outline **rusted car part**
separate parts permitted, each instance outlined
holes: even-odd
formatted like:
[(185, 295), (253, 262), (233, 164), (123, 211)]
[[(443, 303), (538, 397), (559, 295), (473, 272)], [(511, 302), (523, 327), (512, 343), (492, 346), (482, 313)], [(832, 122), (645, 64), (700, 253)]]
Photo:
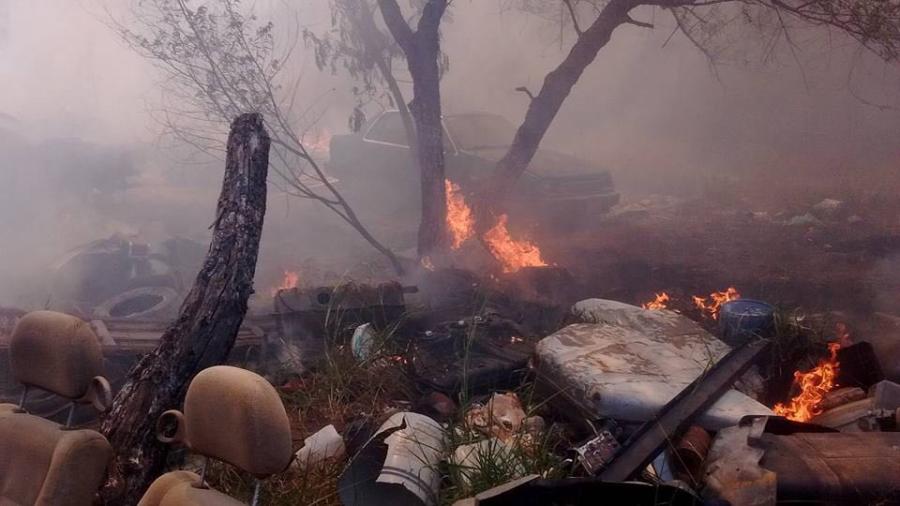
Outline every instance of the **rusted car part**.
[(396, 282), (387, 282), (374, 286), (365, 284), (347, 283), (331, 287), (295, 288), (277, 291), (274, 300), (275, 317), (286, 345), (295, 348), (299, 357), (299, 365), (303, 367), (314, 366), (324, 355), (327, 336), (348, 340), (354, 329), (364, 323), (371, 323), (379, 330), (401, 319), (406, 311), (404, 294), (414, 292), (416, 287), (406, 287)]
[[(90, 317), (96, 308), (109, 310), (114, 304), (123, 302), (124, 295), (133, 289), (155, 287), (173, 290), (179, 296), (173, 297), (167, 292), (165, 296), (176, 311), (184, 292), (199, 269), (205, 254), (206, 246), (198, 242), (183, 238), (174, 237), (153, 245), (115, 235), (111, 237), (93, 241), (69, 251), (51, 266), (51, 302), (54, 308)], [(158, 305), (143, 300), (146, 309)], [(129, 317), (132, 310), (116, 317)], [(139, 315), (146, 318), (150, 315)]]
[(695, 506), (700, 503), (699, 498), (684, 489), (669, 485), (657, 485), (639, 482), (604, 482), (594, 478), (542, 479), (537, 475), (530, 475), (478, 494), (474, 497), (457, 501), (453, 506), (532, 506), (559, 505), (588, 505), (601, 504), (643, 506)]
[(707, 487), (704, 493), (709, 499), (725, 499), (733, 506), (761, 506), (782, 503), (835, 505), (842, 504), (900, 504), (900, 487), (897, 480), (900, 475), (900, 433), (881, 432), (861, 433), (845, 433), (810, 424), (804, 424), (773, 417), (748, 417), (737, 426), (721, 430), (713, 441), (705, 469)]
[(847, 432), (898, 431), (896, 416), (897, 411), (900, 407), (900, 385), (890, 381), (884, 380), (874, 385), (870, 388), (867, 396), (827, 409), (812, 419), (814, 423)]
[(342, 504), (346, 506), (408, 506), (433, 505), (437, 503), (437, 494), (440, 484), (440, 474), (436, 468), (444, 453), (445, 438), (444, 429), (435, 421), (423, 415), (401, 411), (393, 415), (383, 424), (346, 469), (339, 481), (339, 493)]
[[(652, 311), (614, 301), (591, 299), (577, 303), (573, 310), (584, 323), (572, 324), (541, 340), (536, 346), (538, 385), (557, 401), (566, 401), (562, 407), (575, 419), (592, 420), (610, 418), (626, 422), (644, 422), (655, 418), (663, 407), (694, 381), (705, 375), (712, 365), (720, 362), (729, 353), (729, 347), (683, 316), (669, 311)], [(769, 408), (736, 390), (727, 390), (699, 414), (695, 423), (712, 431), (735, 424), (744, 416), (750, 414), (773, 414)], [(748, 377), (756, 376), (748, 372), (740, 381), (745, 382)]]
[(491, 391), (513, 389), (527, 373), (527, 364), (533, 350), (533, 345), (507, 328), (498, 330), (503, 324), (498, 316), (489, 314), (443, 324), (430, 331), (420, 333), (412, 342), (412, 367), (417, 385), (424, 390), (436, 390), (453, 397), (464, 389), (471, 395), (487, 394)]
[[(102, 357), (98, 341), (87, 323), (69, 315), (47, 311), (36, 311), (23, 316), (10, 339), (10, 367), (13, 378), (25, 385), (17, 405), (0, 403), (0, 504), (64, 504), (76, 506), (90, 505), (106, 474), (106, 468), (112, 456), (111, 444), (100, 434), (92, 430), (73, 430), (70, 426), (76, 404), (89, 404), (99, 410), (107, 410), (111, 403), (110, 386), (102, 376)], [(39, 390), (49, 392), (69, 406), (68, 422), (63, 426), (30, 413), (29, 393)]]
[(696, 416), (715, 402), (734, 383), (737, 378), (753, 364), (767, 348), (770, 343), (767, 339), (746, 342), (730, 352), (709, 370), (685, 388), (674, 398), (662, 408), (658, 415), (643, 425), (622, 444), (623, 448), (613, 461), (601, 472), (600, 477), (605, 481), (625, 481), (632, 477), (651, 462), (670, 440), (681, 435)]
[(676, 442), (672, 451), (671, 464), (675, 477), (697, 489), (701, 488), (703, 481), (703, 466), (708, 454), (712, 439), (709, 432), (698, 426), (692, 424)]
[(256, 486), (251, 504), (255, 506), (259, 500), (261, 480), (285, 470), (292, 461), (290, 421), (278, 393), (264, 378), (250, 371), (230, 366), (213, 366), (202, 371), (190, 382), (184, 403), (184, 412), (173, 410), (163, 412), (158, 421), (158, 439), (165, 443), (176, 443), (206, 458), (201, 475), (186, 471), (176, 471), (165, 474), (154, 481), (139, 502), (139, 506), (199, 506), (215, 504), (229, 506), (246, 504), (209, 487), (203, 479), (210, 458), (228, 463), (254, 477)]

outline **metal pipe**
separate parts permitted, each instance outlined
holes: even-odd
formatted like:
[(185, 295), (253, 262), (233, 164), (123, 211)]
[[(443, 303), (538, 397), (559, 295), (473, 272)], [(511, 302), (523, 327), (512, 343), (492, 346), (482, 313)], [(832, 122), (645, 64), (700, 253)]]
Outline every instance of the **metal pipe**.
[(29, 386), (25, 385), (22, 393), (20, 398), (19, 407), (20, 410), (25, 411), (25, 404), (28, 392), (29, 392)]
[(255, 483), (254, 492), (251, 503), (251, 506), (257, 506), (258, 504), (260, 494), (261, 486), (261, 482), (259, 479), (255, 479)]
[(208, 456), (204, 458), (203, 465), (201, 469), (199, 486), (202, 488), (207, 488), (205, 484), (205, 477), (209, 463), (209, 458)]
[(71, 427), (74, 415), (76, 405), (75, 401), (71, 402), (65, 426), (67, 428)]

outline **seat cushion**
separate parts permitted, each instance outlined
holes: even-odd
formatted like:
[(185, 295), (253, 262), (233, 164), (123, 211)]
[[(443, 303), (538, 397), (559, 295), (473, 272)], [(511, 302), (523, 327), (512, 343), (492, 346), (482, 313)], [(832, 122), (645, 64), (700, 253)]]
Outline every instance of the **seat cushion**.
[(200, 477), (196, 474), (188, 471), (175, 471), (163, 475), (153, 482), (138, 504), (140, 506), (245, 506), (245, 504), (213, 489), (205, 488), (199, 488)]
[(97, 432), (89, 430), (65, 430), (57, 424), (39, 417), (23, 413), (17, 413), (15, 405), (0, 405), (0, 453), (4, 458), (0, 459), (0, 504), (16, 504), (42, 506), (70, 505), (74, 506), (91, 505), (95, 494), (104, 480), (107, 466), (113, 454), (112, 449), (106, 439)]

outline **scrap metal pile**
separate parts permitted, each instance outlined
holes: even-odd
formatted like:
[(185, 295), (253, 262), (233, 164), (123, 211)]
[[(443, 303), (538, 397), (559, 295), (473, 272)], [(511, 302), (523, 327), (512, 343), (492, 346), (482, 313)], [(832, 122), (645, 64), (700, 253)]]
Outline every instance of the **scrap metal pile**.
[[(423, 396), (410, 403), (401, 402), (351, 446), (331, 424), (308, 438), (297, 456), (307, 467), (331, 459), (348, 460), (338, 488), (342, 504), (435, 504), (446, 502), (444, 487), (452, 486), (469, 497), (455, 501), (457, 505), (592, 504), (600, 500), (616, 504), (707, 504), (758, 505), (797, 502), (820, 504), (900, 504), (900, 386), (882, 373), (877, 352), (865, 341), (851, 341), (845, 326), (838, 326), (831, 342), (817, 344), (823, 357), (809, 369), (797, 370), (787, 398), (776, 404), (768, 402), (770, 378), (762, 376), (786, 338), (776, 330), (775, 309), (763, 302), (744, 299), (731, 288), (718, 299), (715, 292), (704, 307), (706, 327), (664, 307), (644, 308), (610, 300), (590, 299), (575, 303), (562, 319), (567, 324), (543, 337), (532, 338), (534, 329), (500, 316), (495, 308), (483, 308), (475, 316), (428, 327), (426, 318), (407, 328), (409, 353), (403, 357)], [(485, 489), (486, 473), (507, 476), (505, 483)], [(538, 471), (531, 461), (548, 457), (554, 462)]]
[[(734, 288), (692, 301), (701, 316), (701, 324), (670, 308), (671, 298), (663, 292), (642, 307), (611, 300), (586, 299), (566, 308), (509, 296), (509, 286), (481, 282), (465, 271), (427, 271), (418, 288), (394, 282), (310, 287), (286, 286), (275, 290), (270, 311), (247, 316), (231, 362), (260, 371), (284, 393), (303, 388), (303, 382), (333, 350), (347, 348), (359, 363), (366, 363), (390, 345), (386, 358), (408, 373), (415, 395), (390, 400), (384, 413), (359, 413), (359, 423), (336, 420), (294, 445), (293, 469), (311, 469), (329, 462), (342, 466), (336, 493), (343, 505), (397, 504), (428, 505), (448, 503), (446, 488), (454, 487), (453, 505), (618, 504), (700, 504), (763, 505), (796, 502), (819, 504), (900, 504), (900, 379), (880, 363), (888, 359), (866, 341), (851, 339), (846, 326), (838, 326), (829, 342), (817, 343), (820, 358), (795, 371), (789, 390), (773, 403), (767, 367), (786, 338), (777, 330), (775, 310), (767, 303), (741, 298)], [(113, 389), (130, 364), (154, 345), (168, 321), (96, 314), (87, 319), (104, 352)], [(32, 411), (47, 417), (59, 416), (68, 405), (51, 403), (35, 391), (31, 398)], [(6, 309), (0, 315), (0, 352), (24, 312)], [(519, 279), (552, 279), (552, 268), (539, 268), (541, 275), (523, 269)], [(8, 402), (21, 393), (7, 385), (2, 394)], [(381, 340), (390, 327), (391, 343)]]

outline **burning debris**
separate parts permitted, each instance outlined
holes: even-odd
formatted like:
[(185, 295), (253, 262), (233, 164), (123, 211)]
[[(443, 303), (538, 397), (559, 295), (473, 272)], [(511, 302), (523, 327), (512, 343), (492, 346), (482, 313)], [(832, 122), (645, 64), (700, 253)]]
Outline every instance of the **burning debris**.
[(643, 304), (640, 306), (644, 309), (655, 310), (660, 310), (667, 309), (670, 301), (670, 296), (665, 292), (661, 292), (656, 294), (654, 299)]
[(294, 271), (284, 270), (281, 282), (269, 292), (274, 297), (281, 291), (299, 287), (300, 277), (298, 272)]
[(459, 186), (448, 179), (445, 179), (445, 186), (447, 197), (447, 223), (448, 229), (451, 234), (452, 241), (451, 245), (453, 249), (458, 249), (475, 234), (475, 220), (471, 209), (466, 203)]
[(727, 302), (741, 298), (741, 294), (733, 287), (729, 287), (724, 291), (711, 293), (708, 297), (694, 296), (692, 298), (694, 304), (704, 315), (709, 317), (714, 320), (718, 319), (719, 312), (722, 305)]
[(542, 257), (540, 248), (528, 240), (516, 240), (512, 238), (507, 228), (508, 215), (502, 214), (495, 226), (485, 233), (484, 240), (491, 253), (500, 263), (504, 273), (514, 273), (525, 267), (541, 267), (549, 265)]
[(772, 411), (793, 421), (808, 422), (823, 411), (818, 407), (829, 392), (836, 387), (835, 381), (840, 364), (837, 359), (837, 353), (841, 346), (838, 342), (828, 343), (829, 356), (818, 363), (816, 367), (806, 372), (796, 371), (794, 375), (794, 383), (800, 392), (790, 400), (788, 404), (776, 404)]
[[(513, 273), (527, 267), (541, 267), (549, 265), (543, 258), (540, 248), (530, 241), (513, 239), (507, 228), (508, 214), (503, 214), (498, 217), (497, 223), (484, 234), (483, 239), (485, 245), (493, 257), (499, 262), (504, 273)], [(475, 220), (473, 212), (466, 202), (459, 186), (447, 179), (445, 183), (447, 195), (447, 224), (451, 237), (451, 245), (454, 250), (460, 249), (463, 244), (475, 236)]]

